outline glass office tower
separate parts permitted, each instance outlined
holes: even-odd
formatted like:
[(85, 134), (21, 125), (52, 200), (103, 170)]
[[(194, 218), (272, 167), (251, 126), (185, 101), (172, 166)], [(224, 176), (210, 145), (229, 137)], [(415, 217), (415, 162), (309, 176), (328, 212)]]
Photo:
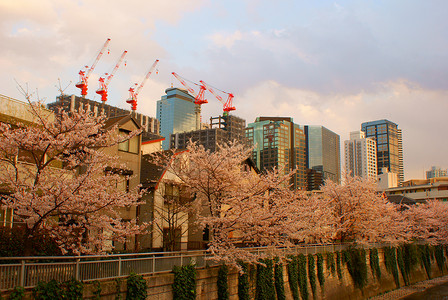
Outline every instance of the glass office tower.
[(305, 137), (302, 129), (296, 124), (294, 124), (292, 118), (275, 117), (258, 117), (254, 123), (250, 123), (246, 129), (246, 136), (250, 145), (254, 146), (253, 158), (258, 168), (262, 171), (286, 166), (285, 173), (295, 169), (296, 173), (291, 182), (294, 188), (306, 189), (306, 177), (305, 166), (306, 162), (305, 155)]
[(157, 101), (157, 109), (156, 116), (160, 123), (160, 133), (165, 139), (162, 143), (162, 147), (165, 151), (170, 148), (170, 134), (196, 130), (196, 120), (194, 98), (185, 90), (177, 88), (169, 88), (165, 90), (166, 95), (162, 96), (161, 100)]
[(398, 127), (398, 125), (388, 120), (383, 119), (375, 121), (365, 122), (361, 124), (361, 130), (365, 132), (366, 138), (373, 138), (377, 144), (377, 174), (382, 174), (382, 168), (387, 168), (389, 172), (394, 173), (398, 175), (398, 179), (400, 186), (404, 179), (403, 157), (402, 140), (402, 135), (401, 131)]
[(303, 125), (305, 135), (306, 145), (307, 169), (312, 169), (316, 171), (321, 172), (323, 176), (323, 180), (329, 179), (339, 184), (341, 175), (340, 166), (340, 139), (339, 135), (322, 126)]

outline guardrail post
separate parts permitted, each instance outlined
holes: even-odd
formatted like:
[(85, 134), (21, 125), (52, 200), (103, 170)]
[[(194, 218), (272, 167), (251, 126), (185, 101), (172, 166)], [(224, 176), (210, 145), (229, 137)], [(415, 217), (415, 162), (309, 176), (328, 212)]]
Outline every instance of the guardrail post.
[(78, 258), (76, 259), (75, 272), (75, 279), (78, 280), (79, 280), (79, 265), (80, 259)]
[(155, 255), (153, 255), (152, 258), (153, 262), (152, 267), (152, 272), (154, 275), (155, 271)]
[(21, 264), (20, 281), (20, 286), (25, 287), (25, 260), (21, 260)]
[(180, 266), (183, 266), (183, 260), (182, 251), (180, 254)]
[(118, 276), (121, 276), (122, 274), (122, 261), (121, 257), (119, 257), (118, 262), (119, 266), (118, 264)]

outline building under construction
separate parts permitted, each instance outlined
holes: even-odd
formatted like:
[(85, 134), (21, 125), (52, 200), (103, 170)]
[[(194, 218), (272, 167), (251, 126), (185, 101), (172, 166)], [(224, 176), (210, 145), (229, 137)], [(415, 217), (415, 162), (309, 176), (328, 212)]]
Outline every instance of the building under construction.
[(170, 141), (170, 148), (175, 149), (185, 149), (190, 141), (197, 142), (205, 147), (205, 149), (212, 151), (216, 151), (219, 144), (223, 144), (235, 140), (242, 143), (246, 143), (245, 128), (246, 121), (244, 119), (231, 115), (223, 116), (210, 118), (210, 128), (179, 133), (171, 134)]
[(159, 134), (160, 125), (157, 119), (132, 111), (120, 108), (73, 95), (62, 95), (57, 97), (57, 101), (47, 105), (47, 107), (57, 113), (59, 109), (61, 109), (66, 112), (78, 111), (81, 109), (92, 112), (96, 116), (100, 114), (104, 114), (108, 118), (132, 114), (133, 117), (142, 127), (145, 132), (153, 134)]

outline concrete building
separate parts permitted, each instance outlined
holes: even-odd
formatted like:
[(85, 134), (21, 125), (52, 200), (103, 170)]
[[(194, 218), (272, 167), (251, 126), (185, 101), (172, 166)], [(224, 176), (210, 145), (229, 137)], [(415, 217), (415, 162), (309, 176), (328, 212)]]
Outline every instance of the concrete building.
[(221, 116), (213, 118), (210, 118), (210, 124), (208, 128), (179, 133), (171, 134), (170, 149), (185, 149), (190, 140), (198, 143), (205, 147), (205, 149), (212, 151), (216, 151), (218, 145), (226, 143), (236, 140), (241, 143), (246, 143), (245, 132), (245, 126), (246, 122), (244, 119), (231, 115)]
[(448, 175), (448, 171), (446, 168), (445, 170), (440, 168), (441, 167), (436, 166), (432, 166), (430, 170), (428, 171), (426, 171), (426, 179), (429, 179), (437, 177), (447, 177)]
[(388, 120), (381, 120), (366, 122), (361, 124), (361, 128), (367, 138), (373, 138), (377, 144), (377, 175), (382, 173), (383, 168), (387, 168), (389, 172), (398, 174), (399, 185), (404, 181), (403, 151), (402, 138), (402, 133), (397, 124), (394, 123)]
[(322, 126), (306, 125), (302, 127), (305, 133), (306, 153), (306, 168), (315, 170), (322, 173), (323, 177), (323, 181), (329, 179), (337, 183), (340, 183), (341, 174), (340, 157), (340, 136), (328, 129)]
[(417, 202), (423, 202), (427, 200), (432, 199), (443, 201), (448, 201), (448, 177), (439, 177), (423, 180), (425, 179), (415, 180), (409, 180), (402, 183), (402, 186), (393, 188), (386, 189), (386, 195), (400, 195), (405, 196), (414, 200)]
[(363, 131), (355, 131), (350, 133), (350, 140), (344, 141), (344, 145), (345, 167), (347, 174), (364, 178), (369, 178), (375, 180), (377, 179), (377, 172), (376, 149), (376, 142), (371, 138), (365, 138), (365, 135)]
[(306, 167), (305, 144), (305, 135), (302, 129), (298, 125), (294, 123), (292, 118), (288, 117), (257, 117), (254, 123), (250, 123), (246, 129), (246, 136), (249, 144), (254, 147), (253, 158), (258, 168), (262, 171), (286, 166), (285, 173), (295, 169), (296, 173), (293, 178), (293, 187), (299, 189), (306, 189)]
[(197, 129), (197, 117), (199, 116), (197, 113), (197, 107), (194, 103), (194, 97), (192, 96), (185, 90), (177, 88), (169, 88), (165, 90), (166, 95), (162, 96), (160, 100), (157, 101), (157, 109), (156, 116), (160, 123), (160, 135), (166, 139), (162, 143), (163, 150), (168, 150), (170, 147), (170, 138), (171, 134), (192, 131)]
[(387, 189), (391, 188), (398, 187), (398, 174), (394, 173), (388, 171), (387, 168), (383, 168), (382, 173), (378, 175), (377, 176), (377, 190), (380, 191), (384, 191)]
[(119, 116), (132, 115), (144, 132), (155, 134), (159, 134), (159, 121), (155, 118), (151, 117), (132, 111), (109, 105), (73, 95), (65, 95), (61, 96), (58, 96), (56, 101), (47, 105), (48, 108), (58, 113), (59, 108), (66, 112), (77, 111), (80, 109), (90, 111), (96, 116), (102, 113), (108, 118), (118, 117)]

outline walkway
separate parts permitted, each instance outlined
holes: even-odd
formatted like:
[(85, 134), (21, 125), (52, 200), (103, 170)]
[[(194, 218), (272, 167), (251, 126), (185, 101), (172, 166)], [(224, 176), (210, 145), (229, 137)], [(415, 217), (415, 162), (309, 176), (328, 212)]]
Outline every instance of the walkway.
[[(448, 275), (440, 277), (420, 282), (414, 284), (409, 286), (405, 286), (400, 288), (381, 295), (370, 298), (370, 300), (393, 300), (400, 299), (404, 300), (431, 299), (448, 299), (448, 298), (439, 298), (441, 297), (429, 298), (426, 296), (420, 295), (420, 293), (426, 291), (431, 288), (444, 284), (448, 284)], [(407, 297), (411, 295), (413, 297)]]

